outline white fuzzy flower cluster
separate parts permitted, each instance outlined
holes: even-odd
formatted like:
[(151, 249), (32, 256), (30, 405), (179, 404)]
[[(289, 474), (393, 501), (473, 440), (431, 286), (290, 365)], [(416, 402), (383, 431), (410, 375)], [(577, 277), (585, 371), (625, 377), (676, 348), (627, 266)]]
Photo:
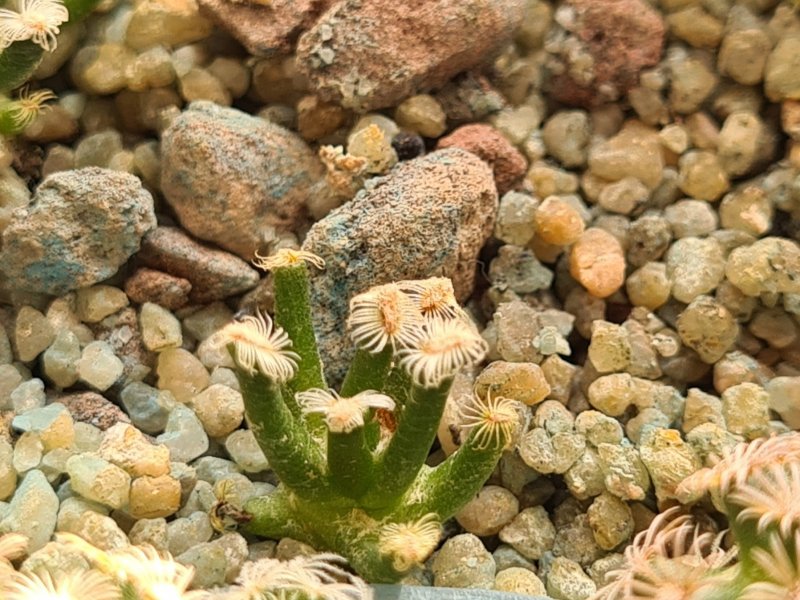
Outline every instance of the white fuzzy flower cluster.
[(55, 50), (61, 25), (69, 20), (69, 13), (62, 0), (17, 0), (17, 11), (6, 8), (0, 9), (0, 50), (4, 50), (16, 42), (30, 40), (49, 52)]

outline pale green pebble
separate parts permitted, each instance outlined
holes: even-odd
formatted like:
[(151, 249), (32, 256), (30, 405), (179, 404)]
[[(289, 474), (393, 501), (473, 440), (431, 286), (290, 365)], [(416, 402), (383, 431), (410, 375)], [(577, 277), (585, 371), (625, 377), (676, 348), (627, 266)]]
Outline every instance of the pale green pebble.
[[(783, 295), (782, 300), (784, 308), (787, 312), (792, 314), (796, 316), (800, 316), (800, 293), (791, 293)], [(0, 340), (2, 336), (2, 333), (0, 333)], [(0, 359), (0, 364), (2, 361)]]
[(154, 518), (152, 519), (140, 519), (133, 524), (128, 534), (131, 544), (138, 545), (142, 545), (146, 544), (153, 547), (159, 552), (168, 552), (168, 526), (165, 518)]
[(0, 500), (6, 500), (12, 495), (16, 487), (17, 479), (17, 472), (13, 464), (14, 449), (10, 442), (4, 437), (0, 437)]
[(522, 495), (523, 491), (528, 484), (535, 481), (540, 478), (539, 474), (524, 462), (517, 452), (505, 452), (501, 457), (498, 466), (501, 482), (504, 487), (519, 497)]
[(516, 107), (510, 107), (504, 108), (490, 118), (490, 122), (514, 145), (520, 145), (527, 139), (532, 132), (538, 128), (541, 123), (544, 116), (542, 110), (538, 107), (527, 104)]
[(103, 438), (103, 431), (96, 427), (88, 423), (77, 421), (73, 424), (75, 435), (73, 449), (77, 452), (95, 452), (99, 447)]
[(164, 433), (158, 436), (156, 440), (158, 444), (163, 444), (169, 448), (171, 460), (181, 462), (188, 462), (204, 454), (208, 450), (209, 441), (202, 424), (193, 411), (188, 407), (178, 404), (169, 415)]
[(659, 138), (666, 149), (678, 155), (682, 154), (689, 146), (689, 137), (687, 131), (682, 125), (673, 123), (665, 126), (659, 132)]
[(36, 468), (41, 462), (44, 452), (44, 445), (39, 435), (34, 432), (24, 432), (17, 440), (14, 446), (14, 451), (12, 464), (17, 473), (21, 474)]
[(58, 515), (56, 529), (59, 531), (65, 531), (70, 532), (76, 528), (84, 514), (92, 512), (103, 515), (109, 515), (110, 509), (103, 505), (83, 498), (79, 496), (71, 496), (62, 500), (58, 510)]
[(643, 387), (640, 380), (627, 373), (613, 373), (596, 378), (589, 386), (587, 398), (592, 407), (609, 416), (614, 417), (622, 415), (635, 400), (638, 394), (642, 391)]
[(800, 294), (800, 245), (789, 239), (774, 237), (765, 237), (747, 246), (741, 246), (733, 250), (728, 257), (725, 272), (728, 279), (745, 294), (749, 296), (758, 296), (765, 292), (789, 294)]
[(170, 53), (162, 46), (158, 45), (147, 49), (137, 55), (136, 59), (129, 63), (126, 73), (126, 85), (128, 89), (138, 92), (142, 92), (152, 88), (158, 88), (171, 85), (175, 79), (175, 72), (171, 60)]
[(503, 195), (500, 200), (495, 223), (494, 236), (505, 243), (520, 246), (526, 246), (534, 236), (535, 216), (539, 203), (536, 199), (529, 195), (521, 192), (510, 191)]
[(146, 301), (140, 308), (139, 319), (143, 343), (148, 350), (158, 352), (168, 348), (179, 348), (183, 342), (180, 322), (171, 312), (157, 304)]
[(157, 434), (164, 431), (170, 412), (176, 404), (174, 396), (167, 390), (159, 390), (141, 382), (131, 382), (120, 392), (120, 399), (126, 411), (135, 425), (144, 432), (150, 434)]
[(714, 290), (726, 274), (726, 262), (722, 247), (716, 239), (706, 238), (687, 237), (675, 241), (667, 252), (665, 259), (668, 276), (672, 282), (672, 294), (675, 299), (688, 304), (696, 297)]
[(182, 348), (170, 348), (159, 353), (156, 370), (158, 377), (157, 388), (171, 392), (179, 403), (186, 403), (192, 400), (194, 396), (207, 387), (209, 383), (209, 374), (205, 367), (193, 354)]
[(610, 582), (611, 578), (608, 576), (611, 572), (623, 569), (626, 565), (627, 560), (623, 553), (611, 553), (596, 560), (587, 570), (587, 572), (598, 588), (601, 588)]
[(45, 406), (32, 408), (23, 414), (16, 415), (12, 421), (12, 426), (19, 431), (38, 433), (46, 451), (55, 448), (66, 448), (72, 445), (74, 438), (74, 424), (71, 414), (63, 404), (56, 403)]
[(536, 427), (541, 427), (550, 435), (554, 435), (558, 433), (571, 433), (574, 428), (575, 417), (564, 405), (557, 401), (553, 400), (547, 400), (537, 406), (534, 418), (534, 423)]
[(695, 351), (703, 362), (713, 364), (723, 357), (733, 346), (739, 334), (739, 326), (729, 311), (710, 296), (700, 295), (695, 297), (686, 309), (679, 315), (677, 323), (677, 331), (685, 345)]
[[(198, 345), (195, 351), (196, 356), (205, 367), (210, 370), (214, 370), (218, 367), (226, 367), (230, 369), (235, 368), (235, 364), (229, 351), (225, 346), (218, 343), (212, 338), (207, 338)], [(213, 378), (213, 371), (212, 373), (212, 383), (214, 383)]]
[(542, 132), (542, 139), (549, 154), (555, 158), (565, 167), (578, 167), (586, 164), (588, 148), (591, 138), (591, 121), (589, 116), (585, 111), (577, 110), (555, 112), (545, 123)]
[(178, 517), (187, 517), (196, 512), (200, 512), (207, 514), (213, 505), (217, 500), (213, 490), (213, 486), (208, 482), (199, 480), (191, 491), (181, 509), (176, 513)]
[[(86, 135), (75, 147), (74, 159), (76, 168), (92, 166), (103, 167), (110, 167), (110, 158), (123, 149), (121, 134), (114, 130), (106, 130)], [(80, 317), (83, 322), (96, 322), (119, 309), (112, 310), (114, 304), (124, 300), (124, 304), (118, 308), (128, 304), (127, 298), (122, 290), (108, 286), (94, 286), (94, 288), (89, 288), (91, 296), (98, 296), (89, 300), (95, 304), (89, 309), (93, 312), (100, 312), (111, 311), (99, 317), (89, 312), (86, 318)], [(80, 300), (81, 294), (79, 289), (78, 297)], [(115, 293), (109, 290), (117, 290)]]
[(503, 543), (502, 543), (492, 552), (498, 572), (510, 568), (519, 568), (527, 570), (536, 574), (536, 566), (532, 561), (526, 558), (511, 546)]
[(23, 376), (17, 368), (11, 364), (4, 364), (0, 366), (0, 408), (5, 410), (11, 408), (11, 394), (23, 380)]
[(31, 553), (43, 547), (50, 539), (55, 529), (59, 504), (58, 498), (43, 473), (37, 470), (32, 470), (26, 474), (10, 500), (7, 511), (0, 522), (0, 533), (16, 532), (25, 535), (28, 539), (27, 551)]
[(578, 499), (584, 500), (598, 495), (605, 490), (605, 478), (601, 466), (601, 462), (597, 450), (591, 447), (586, 447), (583, 453), (569, 469), (564, 474), (564, 481), (571, 494)]
[(700, 460), (693, 451), (690, 445), (683, 440), (678, 430), (653, 427), (644, 429), (639, 447), (641, 459), (647, 468), (654, 486), (657, 498), (662, 501), (676, 498), (676, 488), (685, 478), (695, 473), (701, 466)]
[(33, 361), (41, 353), (47, 349), (55, 338), (55, 331), (45, 316), (33, 307), (25, 305), (21, 307), (14, 322), (13, 343), (18, 359), (23, 362)]
[(44, 572), (48, 573), (57, 581), (68, 574), (76, 572), (84, 572), (90, 569), (91, 565), (86, 557), (80, 550), (55, 542), (48, 542), (45, 546), (30, 554), (19, 568), (19, 572), (24, 575), (30, 577), (36, 574), (40, 575)]
[(209, 437), (216, 438), (224, 437), (239, 427), (244, 417), (244, 403), (241, 393), (226, 386), (215, 383), (193, 398), (191, 405), (197, 416), (203, 424), (205, 430)]
[(87, 45), (79, 49), (70, 62), (70, 76), (80, 91), (95, 95), (107, 95), (120, 91), (126, 86), (127, 82), (125, 74), (130, 64), (135, 60), (136, 56), (133, 51), (121, 44), (106, 43), (99, 45)]
[(559, 518), (555, 519), (557, 530), (553, 551), (554, 556), (562, 556), (575, 561), (583, 566), (587, 566), (604, 553), (603, 549), (596, 543), (593, 531), (589, 523), (588, 515), (583, 512), (581, 508), (577, 506), (580, 512), (564, 522), (559, 522)]
[(634, 212), (638, 207), (647, 202), (650, 196), (650, 190), (642, 183), (634, 177), (629, 176), (604, 186), (598, 197), (597, 204), (609, 212), (628, 215)]
[(526, 175), (527, 181), (532, 185), (536, 196), (545, 199), (550, 196), (557, 195), (564, 201), (570, 202), (583, 218), (586, 209), (580, 203), (575, 207), (571, 199), (580, 186), (577, 176), (573, 173), (550, 165), (544, 162), (536, 162), (531, 165)]
[(511, 546), (524, 557), (531, 560), (540, 560), (548, 551), (552, 550), (556, 534), (556, 528), (542, 505), (523, 509), (514, 519), (499, 532), (499, 539)]
[(434, 576), (434, 585), (441, 587), (448, 587), (489, 589), (493, 587), (496, 570), (494, 559), (484, 546), (478, 537), (468, 533), (454, 536), (446, 541), (434, 558), (431, 565), (431, 569)]
[(81, 345), (84, 346), (95, 340), (94, 335), (90, 328), (80, 321), (76, 313), (76, 294), (70, 293), (52, 301), (46, 312), (46, 317), (55, 331), (69, 330), (77, 337)]
[(208, 482), (214, 485), (219, 480), (239, 473), (239, 468), (234, 462), (215, 456), (204, 456), (195, 461), (193, 465), (196, 471), (196, 475), (199, 480)]
[(247, 556), (247, 544), (243, 537), (236, 533), (229, 533), (216, 540), (197, 545), (176, 557), (177, 561), (183, 564), (193, 566), (195, 570), (195, 574), (192, 585), (196, 588), (201, 589), (232, 583), (237, 576)]
[(42, 365), (45, 376), (58, 388), (67, 388), (73, 385), (78, 379), (78, 362), (81, 356), (81, 350), (80, 343), (76, 335), (68, 329), (60, 330), (53, 342), (44, 353), (42, 357)]
[(722, 410), (728, 430), (732, 433), (742, 435), (751, 440), (763, 436), (769, 424), (770, 395), (764, 388), (753, 383), (742, 383), (728, 388), (722, 394)]
[(543, 428), (534, 428), (527, 432), (518, 443), (518, 452), (525, 463), (540, 474), (565, 473), (582, 454), (585, 446), (585, 438), (579, 434), (571, 433), (558, 433), (551, 437)]
[(591, 597), (597, 590), (596, 585), (586, 574), (578, 563), (563, 557), (556, 557), (551, 564), (547, 575), (546, 592), (555, 600), (585, 600)]
[(110, 551), (126, 548), (130, 545), (127, 535), (122, 530), (113, 518), (93, 512), (88, 512), (80, 519), (76, 523), (71, 532), (83, 538), (90, 543), (101, 550)]
[(641, 409), (636, 416), (629, 419), (625, 425), (625, 431), (628, 438), (635, 444), (639, 444), (644, 431), (651, 427), (666, 428), (672, 424), (672, 420), (659, 410), (652, 407)]
[(738, 444), (742, 441), (742, 438), (731, 433), (722, 426), (715, 423), (703, 423), (693, 428), (686, 436), (686, 440), (701, 461), (703, 467), (712, 467)]
[(196, 471), (193, 467), (185, 463), (172, 461), (170, 464), (170, 470), (169, 475), (180, 483), (181, 489), (181, 503), (185, 502), (198, 482)]
[(160, 169), (159, 146), (157, 141), (144, 141), (136, 145), (133, 150), (133, 159), (135, 172), (149, 188), (160, 191)]
[(275, 550), (275, 558), (284, 561), (300, 556), (307, 557), (317, 554), (316, 549), (310, 545), (287, 537), (280, 539)]
[(511, 567), (496, 573), (494, 589), (495, 590), (523, 595), (542, 595), (546, 593), (545, 586), (536, 574), (527, 569), (518, 567)]
[(427, 94), (420, 94), (407, 99), (398, 105), (394, 117), (396, 122), (401, 128), (410, 130), (428, 138), (436, 138), (442, 135), (446, 129), (446, 116), (440, 104), (434, 97)]
[(188, 517), (182, 517), (172, 521), (167, 524), (167, 549), (173, 556), (177, 556), (188, 550), (196, 545), (204, 543), (210, 540), (214, 533), (209, 516), (206, 512), (198, 512), (191, 513)]
[(678, 183), (681, 190), (690, 197), (700, 200), (715, 201), (721, 197), (730, 187), (730, 182), (716, 154), (706, 150), (691, 150), (681, 156), (679, 163), (679, 178)]
[(690, 388), (687, 393), (681, 427), (683, 432), (687, 434), (699, 426), (705, 423), (712, 423), (720, 427), (724, 427), (725, 423), (722, 413), (722, 403), (720, 399), (697, 388)]
[(627, 504), (615, 496), (605, 492), (595, 499), (587, 511), (588, 521), (593, 533), (595, 541), (603, 550), (612, 550), (630, 539), (634, 530), (634, 524), (632, 512)]
[(256, 495), (255, 484), (246, 475), (236, 472), (225, 476), (217, 480), (214, 486), (215, 493), (219, 499), (224, 499), (236, 506), (242, 506), (250, 499)]
[(493, 318), (497, 333), (496, 348), (502, 359), (511, 362), (528, 362), (539, 363), (542, 359), (542, 355), (529, 343), (539, 331), (538, 311), (522, 301), (515, 300), (500, 304), (494, 314)]
[(18, 415), (31, 409), (44, 407), (46, 401), (44, 389), (44, 382), (40, 379), (34, 378), (21, 383), (11, 392), (10, 397), (11, 402), (14, 412)]
[(233, 431), (226, 439), (224, 445), (228, 453), (231, 458), (241, 470), (247, 473), (258, 473), (267, 470), (269, 466), (268, 462), (263, 452), (257, 442), (251, 430), (247, 429)]
[(609, 373), (626, 370), (631, 358), (631, 349), (628, 332), (623, 327), (604, 321), (594, 321), (592, 328), (592, 334), (588, 352), (588, 356), (598, 373)]
[(222, 366), (215, 366), (211, 373), (210, 384), (221, 384), (237, 391), (241, 391), (239, 381), (233, 368), (229, 368)]
[(83, 350), (77, 365), (78, 369), (79, 380), (99, 391), (104, 391), (111, 387), (123, 374), (124, 366), (122, 362), (115, 354), (110, 344), (105, 341), (95, 341), (87, 345)]
[(63, 448), (55, 448), (44, 455), (39, 466), (40, 470), (45, 474), (48, 480), (53, 484), (60, 480), (61, 476), (66, 472), (66, 462), (74, 453), (71, 449)]
[(642, 500), (650, 487), (650, 478), (647, 470), (641, 459), (637, 450), (629, 445), (608, 444), (602, 443), (597, 448), (606, 489), (616, 496), (624, 500)]
[(773, 218), (773, 205), (765, 191), (760, 186), (748, 185), (725, 195), (719, 207), (720, 221), (723, 228), (741, 231), (756, 236), (764, 235), (772, 226)]
[(86, 454), (79, 454), (69, 458), (66, 464), (67, 471), (70, 477), (70, 483), (73, 490), (85, 498), (113, 508), (120, 509), (128, 503), (131, 481), (130, 475), (122, 469), (99, 457)]
[(543, 289), (549, 288), (553, 280), (553, 273), (539, 262), (531, 250), (517, 246), (505, 245), (499, 249), (497, 257), (492, 260), (489, 271), (489, 277), (493, 284), (502, 289), (508, 289), (519, 294), (531, 293)]
[(717, 213), (712, 205), (705, 201), (686, 199), (667, 206), (664, 211), (664, 216), (671, 228), (674, 238), (679, 239), (689, 237), (702, 237), (715, 231), (719, 225)]
[(770, 409), (778, 413), (785, 424), (791, 428), (796, 430), (800, 430), (800, 376), (780, 376), (772, 379), (766, 384), (765, 388), (770, 398), (769, 403)]
[(495, 535), (519, 513), (519, 501), (510, 491), (500, 486), (489, 485), (483, 487), (474, 498), (467, 503), (456, 515), (456, 520), (467, 532), (481, 537)]

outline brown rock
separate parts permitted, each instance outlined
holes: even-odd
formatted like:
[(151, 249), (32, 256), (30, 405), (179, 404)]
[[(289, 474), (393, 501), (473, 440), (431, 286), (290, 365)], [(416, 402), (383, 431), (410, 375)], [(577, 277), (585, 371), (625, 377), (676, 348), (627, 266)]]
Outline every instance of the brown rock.
[(437, 149), (456, 147), (466, 150), (476, 155), (487, 163), (493, 170), (495, 182), (499, 196), (513, 188), (526, 172), (527, 163), (523, 155), (504, 137), (492, 126), (484, 124), (464, 125), (437, 142)]
[(456, 295), (462, 301), (472, 293), (478, 253), (492, 231), (497, 205), (497, 194), (491, 170), (475, 155), (457, 148), (449, 148), (398, 164), (385, 177), (375, 180), (350, 201), (315, 224), (308, 233), (302, 248), (326, 259), (326, 269), (314, 273), (311, 297), (314, 306), (315, 326), (324, 361), (334, 376), (341, 374), (352, 351), (352, 345), (346, 340), (343, 326), (350, 298), (372, 286), (399, 280), (443, 276), (452, 278)]
[(74, 420), (90, 424), (104, 431), (108, 429), (118, 422), (129, 423), (131, 418), (116, 405), (98, 393), (92, 392), (83, 392), (64, 395), (56, 398), (56, 401), (62, 403), (69, 411)]
[(164, 272), (146, 268), (141, 268), (125, 281), (124, 289), (127, 296), (136, 303), (143, 304), (147, 302), (155, 303), (170, 310), (176, 310), (189, 302), (189, 294), (192, 288), (191, 282), (184, 278), (174, 276)]
[(233, 2), (229, 0), (199, 0), (199, 4), (203, 12), (231, 34), (235, 38), (252, 54), (258, 56), (267, 56), (277, 54), (289, 54), (293, 49), (298, 37), (314, 23), (321, 14), (334, 4), (334, 0), (273, 0), (267, 3), (245, 2)]
[[(573, 38), (579, 43), (585, 53), (576, 53), (572, 44), (563, 43), (564, 53), (561, 58), (566, 63), (564, 73), (553, 78), (551, 83), (553, 96), (558, 100), (572, 106), (593, 107), (606, 101), (615, 100), (638, 83), (638, 73), (644, 68), (658, 64), (661, 56), (665, 33), (665, 25), (659, 13), (642, 0), (570, 0), (568, 4), (575, 10), (574, 25), (569, 28)], [(570, 57), (588, 53), (595, 62), (577, 78)]]
[(132, 307), (127, 307), (91, 326), (97, 340), (102, 340), (108, 342), (123, 364), (123, 378), (119, 381), (119, 385), (123, 386), (133, 381), (141, 381), (152, 369), (154, 361), (154, 355), (144, 346), (136, 310)]
[(167, 273), (177, 278), (188, 280), (191, 284), (190, 301), (200, 303), (207, 303), (241, 293), (255, 287), (259, 280), (259, 274), (245, 262), (232, 254), (205, 246), (190, 238), (179, 229), (170, 227), (159, 227), (144, 239), (138, 257), (147, 266)]
[(174, 210), (184, 228), (198, 238), (212, 242), (248, 260), (253, 258), (255, 252), (274, 240), (277, 231), (299, 231), (307, 226), (306, 202), (323, 180), (324, 166), (300, 137), (287, 129), (235, 109), (219, 106), (207, 101), (197, 101), (173, 120), (161, 138), (161, 184), (164, 197)]
[(312, 28), (300, 38), (297, 49), (298, 67), (307, 76), (320, 96), (360, 112), (395, 105), (402, 99), (418, 92), (440, 87), (456, 74), (486, 61), (505, 45), (524, 16), (526, 2), (521, 0), (409, 0), (402, 2), (391, 0), (342, 0), (322, 16)]

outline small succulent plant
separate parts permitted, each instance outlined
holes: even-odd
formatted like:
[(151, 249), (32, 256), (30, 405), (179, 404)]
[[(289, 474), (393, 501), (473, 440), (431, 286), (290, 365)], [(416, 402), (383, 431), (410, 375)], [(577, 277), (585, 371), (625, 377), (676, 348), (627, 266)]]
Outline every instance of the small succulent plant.
[(10, 96), (12, 91), (24, 85), (30, 78), (41, 61), (44, 53), (55, 50), (61, 26), (81, 19), (98, 4), (100, 0), (11, 0), (6, 7), (0, 0), (0, 135), (16, 135), (32, 122), (45, 106), (45, 102), (56, 97), (49, 89), (30, 92), (24, 90), (15, 99)]
[(683, 481), (678, 489), (679, 499), (685, 503), (697, 502), (708, 496), (714, 507), (727, 517), (733, 542), (725, 549), (726, 532), (717, 532), (712, 519), (695, 515), (675, 506), (656, 517), (649, 529), (640, 533), (626, 550), (624, 567), (609, 574), (609, 583), (594, 596), (595, 600), (729, 600), (795, 600), (800, 598), (800, 433), (794, 432), (738, 445), (712, 468), (703, 469)]
[(308, 290), (308, 265), (323, 268), (322, 259), (302, 251), (283, 250), (271, 257), (257, 259), (255, 264), (274, 273), (275, 323), (265, 314), (247, 315), (218, 331), (217, 342), (227, 346), (235, 360), (250, 427), (281, 483), (273, 493), (249, 500), (238, 513), (245, 531), (272, 538), (290, 537), (346, 557), (357, 573), (372, 582), (392, 582), (428, 557), (439, 542), (441, 523), (452, 516), (478, 492), (520, 425), (515, 401), (476, 395), (461, 415), (465, 426), (460, 447), (435, 468), (425, 465), (456, 372), (482, 361), (488, 346), (455, 299), (449, 278), (397, 282), (375, 287), (352, 298), (347, 326), (357, 351), (339, 391), (328, 389), (314, 334)]

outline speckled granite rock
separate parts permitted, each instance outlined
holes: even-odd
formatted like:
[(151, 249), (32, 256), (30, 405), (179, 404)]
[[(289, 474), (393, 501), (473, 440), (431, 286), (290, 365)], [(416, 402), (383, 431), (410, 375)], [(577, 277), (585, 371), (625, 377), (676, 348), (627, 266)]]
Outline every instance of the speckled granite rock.
[(112, 276), (129, 257), (138, 250), (142, 236), (156, 226), (152, 196), (143, 188), (139, 179), (130, 174), (93, 167), (55, 173), (41, 183), (30, 205), (15, 212), (3, 234), (0, 255), (0, 268), (16, 288), (56, 295), (96, 283)]
[(300, 38), (297, 49), (298, 65), (322, 99), (339, 102), (342, 106), (362, 112), (392, 105), (420, 90), (439, 88), (454, 75), (486, 61), (505, 44), (524, 15), (525, 2), (521, 0), (411, 0), (404, 2), (385, 0), (344, 0), (336, 5), (319, 19), (314, 27)]
[(456, 148), (439, 151), (398, 165), (387, 176), (372, 180), (354, 199), (314, 225), (309, 232), (303, 247), (325, 259), (327, 268), (314, 274), (311, 289), (316, 331), (325, 363), (333, 375), (341, 375), (352, 349), (345, 337), (343, 327), (350, 297), (372, 286), (397, 280), (425, 278), (436, 275), (451, 277), (457, 297), (463, 301), (472, 291), (478, 252), (491, 232), (498, 201), (492, 172), (484, 162), (469, 152)]
[(198, 238), (216, 243), (248, 260), (252, 259), (255, 251), (273, 239), (276, 231), (295, 230), (306, 224), (306, 201), (323, 175), (323, 166), (306, 144), (293, 133), (279, 126), (237, 110), (219, 106), (207, 101), (196, 101), (176, 118), (162, 135), (161, 152), (162, 165), (161, 178), (162, 191), (184, 227)]
[(80, 392), (57, 397), (57, 401), (66, 407), (75, 421), (88, 423), (104, 431), (117, 423), (131, 423), (128, 415), (117, 406), (98, 393), (92, 392)]

